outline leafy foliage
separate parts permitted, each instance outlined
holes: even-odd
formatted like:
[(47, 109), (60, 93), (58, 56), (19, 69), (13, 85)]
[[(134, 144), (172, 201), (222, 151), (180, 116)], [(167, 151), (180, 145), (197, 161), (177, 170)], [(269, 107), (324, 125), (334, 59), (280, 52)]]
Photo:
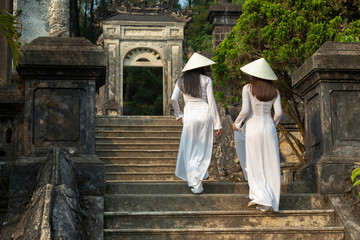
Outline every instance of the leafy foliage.
[(20, 42), (27, 44), (27, 43), (23, 41), (20, 37), (21, 29), (22, 31), (21, 26), (16, 15), (13, 15), (7, 11), (2, 9), (0, 9), (0, 30), (3, 34), (7, 41), (9, 45), (12, 56), (13, 64), (15, 68), (18, 65), (20, 61), (20, 57), (23, 56), (24, 49), (23, 48), (20, 44)]
[(163, 115), (163, 97), (162, 90), (163, 92), (162, 79), (162, 68), (133, 67), (126, 67), (124, 70), (124, 94), (123, 92), (124, 100), (124, 115)]
[[(243, 6), (243, 12), (236, 25), (226, 39), (217, 47), (213, 60), (219, 63), (212, 66), (215, 82), (218, 86), (231, 88), (234, 94), (242, 94), (239, 90), (247, 82), (241, 72), (240, 67), (256, 59), (263, 57), (269, 62), (279, 78), (276, 83), (282, 97), (282, 102), (284, 110), (297, 124), (304, 138), (303, 122), (298, 110), (299, 98), (292, 88), (291, 83), (291, 74), (299, 67), (326, 41), (336, 41), (359, 42), (360, 30), (360, 1), (328, 0), (247, 0)], [(305, 147), (299, 142), (298, 149), (300, 159)]]
[(215, 1), (203, 0), (194, 0), (190, 9), (194, 13), (192, 20), (188, 25), (188, 26), (185, 30), (185, 35), (188, 40), (190, 46), (194, 51), (211, 52), (212, 50), (212, 43), (211, 26), (206, 20), (207, 14), (208, 8), (209, 10), (210, 5), (215, 3)]
[[(353, 183), (353, 187), (355, 187), (359, 185), (360, 185), (360, 178), (359, 180), (360, 172), (360, 167), (355, 168), (352, 172), (351, 176), (351, 180), (354, 184)], [(360, 193), (359, 191), (358, 196), (360, 199)], [(360, 165), (360, 163), (355, 163), (358, 165)]]

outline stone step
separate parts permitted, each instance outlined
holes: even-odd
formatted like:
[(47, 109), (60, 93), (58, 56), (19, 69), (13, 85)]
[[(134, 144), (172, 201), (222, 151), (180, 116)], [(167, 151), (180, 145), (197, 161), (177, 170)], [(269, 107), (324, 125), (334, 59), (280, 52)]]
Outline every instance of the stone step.
[[(145, 172), (170, 172), (174, 173), (175, 172), (176, 164), (105, 164), (105, 172), (140, 172), (138, 173)], [(213, 166), (210, 165), (208, 169), (209, 172), (213, 172), (214, 170)]]
[(104, 228), (109, 229), (172, 229), (195, 228), (236, 228), (240, 226), (243, 228), (254, 227), (329, 227), (335, 225), (334, 216), (334, 210), (330, 209), (318, 210), (286, 210), (273, 213), (262, 214), (254, 209), (253, 210), (235, 211), (206, 211), (202, 212), (196, 211), (153, 212), (104, 212)]
[(97, 137), (96, 140), (96, 144), (101, 143), (99, 144), (110, 143), (119, 144), (123, 143), (132, 144), (143, 143), (162, 144), (178, 144), (179, 146), (180, 141), (180, 137)]
[[(107, 194), (105, 196), (105, 207), (104, 211), (108, 212), (127, 211), (131, 212), (142, 211), (222, 211), (235, 211), (248, 209), (247, 205), (249, 201), (248, 194), (209, 194), (205, 193), (198, 195), (192, 194), (189, 188), (188, 194)], [(280, 200), (280, 210), (298, 210), (325, 209), (327, 206), (327, 199), (325, 196), (318, 194), (282, 194)]]
[(144, 143), (99, 143), (97, 142), (95, 146), (95, 151), (101, 151), (118, 149), (119, 150), (150, 150), (148, 149), (155, 150), (169, 150), (178, 151), (179, 147), (179, 143), (162, 143), (164, 144), (146, 142)]
[(106, 164), (176, 164), (177, 160), (177, 156), (173, 157), (161, 157), (157, 156), (143, 157), (126, 157), (122, 156), (118, 157), (101, 157), (98, 155), (101, 160)]
[[(189, 188), (186, 182), (183, 181), (179, 183), (137, 183), (107, 183), (106, 188), (106, 192), (109, 194), (185, 194), (189, 193)], [(249, 191), (248, 182), (240, 182), (236, 183), (230, 182), (208, 182), (204, 181), (203, 186), (206, 194), (229, 194), (233, 193), (240, 194), (247, 194)], [(311, 187), (308, 183), (302, 182), (294, 182), (290, 183), (282, 183), (281, 188), (281, 193), (311, 193)]]
[(234, 239), (249, 240), (271, 240), (275, 239), (280, 240), (297, 239), (336, 240), (343, 240), (345, 235), (345, 231), (344, 227), (278, 227), (280, 228), (271, 227), (245, 228), (197, 228), (175, 229), (104, 229), (104, 240), (117, 240), (121, 239), (132, 240), (163, 240), (167, 239), (176, 240), (224, 240)]
[(155, 150), (149, 149), (145, 150), (124, 150), (112, 149), (106, 150), (98, 149), (100, 150), (96, 150), (96, 155), (101, 158), (104, 157), (177, 157), (178, 151), (178, 149), (174, 150)]
[[(106, 173), (105, 177), (106, 181), (111, 180), (112, 182), (116, 181), (116, 182), (137, 181), (142, 182), (147, 181), (145, 182), (160, 181), (173, 181), (180, 180), (179, 178), (175, 176), (174, 171), (170, 172), (161, 172), (155, 171), (157, 172), (106, 172)], [(216, 177), (211, 174), (209, 180), (214, 182), (215, 178)]]
[(176, 164), (105, 164), (105, 172), (155, 172), (175, 172)]
[(134, 131), (138, 131), (145, 132), (149, 131), (151, 132), (155, 131), (162, 132), (177, 132), (182, 131), (182, 125), (171, 125), (167, 126), (161, 125), (113, 125), (101, 126), (97, 125), (94, 132), (111, 131), (123, 132)]
[(98, 116), (96, 119), (96, 127), (101, 126), (132, 125), (148, 125), (169, 126), (182, 126), (182, 123), (180, 123), (176, 120), (174, 116), (131, 116), (109, 117), (102, 117)]
[(173, 131), (127, 131), (103, 130), (104, 131), (95, 132), (96, 138), (101, 137), (149, 137), (147, 138), (154, 137), (175, 137), (180, 138), (181, 136), (181, 131), (171, 130)]

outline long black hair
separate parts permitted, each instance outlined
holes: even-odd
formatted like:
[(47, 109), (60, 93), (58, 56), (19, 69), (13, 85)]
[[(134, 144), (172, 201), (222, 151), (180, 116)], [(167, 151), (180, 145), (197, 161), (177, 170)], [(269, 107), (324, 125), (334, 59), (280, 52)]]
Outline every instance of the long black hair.
[(181, 91), (185, 94), (190, 95), (193, 97), (197, 98), (201, 98), (202, 97), (202, 93), (200, 79), (200, 75), (204, 75), (205, 73), (205, 68), (201, 67), (184, 72), (184, 75), (179, 79), (178, 84), (179, 87)]

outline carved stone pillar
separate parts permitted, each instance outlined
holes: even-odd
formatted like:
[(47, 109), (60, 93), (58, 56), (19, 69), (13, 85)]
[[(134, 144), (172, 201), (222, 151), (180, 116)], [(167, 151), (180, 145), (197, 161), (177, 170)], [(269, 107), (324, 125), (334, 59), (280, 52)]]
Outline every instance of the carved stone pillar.
[(217, 4), (211, 5), (208, 11), (207, 15), (207, 19), (212, 25), (212, 42), (213, 50), (224, 40), (232, 29), (236, 24), (238, 19), (242, 12), (242, 7), (231, 3), (231, 1), (225, 0), (219, 0)]
[(62, 38), (40, 37), (31, 42), (31, 47), (26, 47), (25, 57), (19, 67), (19, 73), (25, 81), (25, 131), (27, 135), (25, 142), (25, 156), (42, 154), (47, 152), (52, 145), (56, 145), (60, 147), (74, 147), (79, 154), (95, 154), (95, 91), (105, 82), (105, 52), (84, 38)]
[(50, 21), (49, 19), (50, 33), (49, 35), (52, 37), (69, 37), (70, 33), (70, 4), (69, 0), (51, 0), (49, 11)]
[(340, 194), (344, 192), (345, 186), (345, 179), (349, 177), (349, 170), (354, 165), (353, 163), (360, 160), (360, 130), (359, 126), (360, 112), (360, 43), (343, 43), (327, 42), (295, 72), (292, 77), (293, 87), (304, 97), (305, 123), (306, 136), (305, 140), (306, 152), (306, 157), (309, 164), (305, 172), (305, 176), (313, 179), (316, 184), (318, 191), (323, 194)]

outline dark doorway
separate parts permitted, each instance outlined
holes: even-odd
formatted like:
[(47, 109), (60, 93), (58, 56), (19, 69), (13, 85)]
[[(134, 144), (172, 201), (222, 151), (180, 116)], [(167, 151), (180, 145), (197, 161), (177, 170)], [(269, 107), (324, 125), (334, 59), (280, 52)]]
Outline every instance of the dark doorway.
[(163, 68), (157, 67), (124, 67), (123, 90), (123, 115), (163, 115)]

